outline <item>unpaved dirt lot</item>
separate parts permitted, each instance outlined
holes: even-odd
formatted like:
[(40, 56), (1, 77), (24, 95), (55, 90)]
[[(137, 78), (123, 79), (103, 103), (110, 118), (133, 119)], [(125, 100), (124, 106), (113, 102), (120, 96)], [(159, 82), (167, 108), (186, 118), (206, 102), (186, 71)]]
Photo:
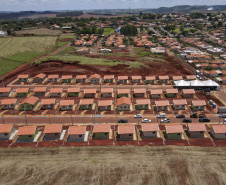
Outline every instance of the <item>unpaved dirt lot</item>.
[(185, 147), (181, 146), (157, 147), (115, 146), (113, 147), (75, 147), (53, 148), (15, 148), (11, 149), (5, 148), (0, 148), (0, 174), (1, 184), (88, 184), (137, 184), (154, 184), (152, 185), (161, 184), (192, 184), (203, 185), (212, 184), (223, 185), (226, 181), (226, 147)]

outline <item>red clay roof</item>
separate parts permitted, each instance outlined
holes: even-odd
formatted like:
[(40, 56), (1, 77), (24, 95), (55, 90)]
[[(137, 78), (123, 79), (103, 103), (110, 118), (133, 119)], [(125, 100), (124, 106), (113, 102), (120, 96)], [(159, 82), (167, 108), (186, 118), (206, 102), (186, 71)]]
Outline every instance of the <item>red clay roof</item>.
[(28, 104), (33, 105), (40, 99), (37, 97), (32, 96), (30, 97), (29, 97), (23, 100), (25, 101), (21, 102), (21, 104), (27, 103)]
[(134, 134), (135, 132), (135, 126), (133, 125), (119, 125), (118, 128), (118, 134)]
[(97, 90), (96, 88), (91, 88), (93, 89), (84, 89), (84, 94), (95, 94)]
[(175, 80), (183, 80), (183, 77), (181, 76), (173, 76), (172, 79)]
[(166, 93), (169, 94), (174, 94), (178, 93), (178, 90), (176, 89), (166, 89)]
[(86, 131), (86, 126), (70, 126), (68, 130), (68, 135), (85, 135)]
[(101, 91), (101, 93), (113, 93), (113, 88), (102, 88)]
[(47, 76), (46, 75), (42, 73), (41, 73), (37, 75), (33, 78), (38, 78), (43, 79)]
[(215, 133), (218, 134), (226, 133), (226, 125), (211, 125)]
[(169, 78), (169, 76), (159, 76), (159, 80), (168, 80)]
[(72, 75), (64, 75), (60, 78), (63, 80), (68, 79), (72, 79)]
[(136, 102), (137, 105), (143, 105), (150, 104), (150, 99), (137, 99)]
[(50, 94), (55, 93), (62, 93), (63, 92), (63, 88), (51, 88), (50, 93)]
[(160, 89), (151, 89), (150, 91), (152, 95), (162, 94), (162, 90)]
[(13, 126), (13, 124), (0, 124), (0, 133), (9, 133), (11, 130)]
[(186, 78), (189, 79), (196, 79), (196, 76), (194, 75), (186, 75)]
[(173, 124), (175, 125), (166, 125), (165, 128), (166, 126), (166, 131), (168, 134), (171, 133), (183, 133), (184, 131), (182, 125), (178, 124)]
[(16, 91), (16, 93), (27, 93), (29, 90), (29, 88), (17, 88)]
[(17, 135), (19, 136), (24, 135), (34, 135), (36, 130), (36, 126), (34, 125), (32, 126), (25, 126), (19, 127)]
[(142, 123), (141, 128), (142, 126), (142, 130), (143, 132), (158, 131), (159, 129), (159, 127), (157, 123)]
[(29, 74), (22, 74), (18, 75), (18, 78), (28, 78), (29, 76)]
[(205, 100), (193, 100), (192, 103), (193, 106), (202, 106), (206, 105), (206, 104)]
[(93, 133), (101, 133), (110, 132), (111, 126), (112, 125), (106, 124), (95, 124), (94, 127)]
[(60, 106), (65, 106), (74, 105), (74, 100), (61, 100), (60, 102)]
[(68, 93), (79, 92), (80, 92), (80, 88), (79, 87), (77, 88), (68, 88)]
[(55, 78), (59, 78), (59, 75), (57, 74), (52, 74), (47, 76), (49, 77), (47, 78), (51, 79)]
[(146, 80), (155, 80), (157, 78), (154, 76), (146, 76), (146, 78), (145, 76)]
[(200, 123), (189, 123), (188, 126), (190, 131), (193, 132), (206, 131), (206, 128), (204, 124)]
[(165, 106), (169, 105), (169, 101), (167, 100), (163, 100), (161, 101), (155, 101), (156, 106)]
[(11, 87), (2, 87), (4, 88), (0, 88), (0, 92), (3, 93), (10, 92), (11, 91)]
[(118, 76), (118, 80), (128, 80), (128, 76)]
[(118, 89), (118, 94), (129, 94), (130, 93), (130, 89)]
[(183, 89), (182, 92), (183, 90), (183, 94), (195, 94), (195, 90), (193, 89)]
[(186, 105), (187, 103), (186, 99), (179, 99), (177, 100), (173, 100), (173, 104), (176, 105)]
[(56, 100), (57, 99), (42, 99), (41, 104), (42, 105), (44, 105), (55, 104)]
[(46, 125), (44, 130), (44, 134), (57, 133), (61, 133), (62, 127), (62, 125), (60, 124), (49, 124), (51, 125)]
[(34, 92), (46, 92), (47, 88), (48, 87), (35, 87), (34, 90)]
[(116, 105), (118, 106), (123, 104), (127, 104), (130, 105), (131, 103), (131, 99), (126, 97), (122, 97), (118, 99), (117, 100), (117, 104)]
[(106, 75), (105, 74), (104, 79), (114, 79), (114, 75)]
[(80, 101), (80, 105), (86, 105), (93, 104), (94, 103), (94, 99), (81, 99)]
[(6, 105), (15, 104), (17, 100), (18, 99), (3, 99), (1, 103), (1, 105)]
[(89, 79), (95, 78), (100, 79), (101, 77), (102, 76), (98, 74), (94, 74), (90, 76)]
[(134, 93), (136, 94), (137, 93), (146, 93), (146, 89), (144, 88), (140, 88), (142, 89), (134, 89)]
[(98, 106), (107, 106), (112, 105), (112, 100), (99, 100), (99, 102)]
[(87, 75), (78, 75), (77, 74), (76, 79), (82, 79), (87, 78)]
[(132, 78), (131, 76), (132, 80), (137, 80), (142, 79), (142, 76), (132, 76)]

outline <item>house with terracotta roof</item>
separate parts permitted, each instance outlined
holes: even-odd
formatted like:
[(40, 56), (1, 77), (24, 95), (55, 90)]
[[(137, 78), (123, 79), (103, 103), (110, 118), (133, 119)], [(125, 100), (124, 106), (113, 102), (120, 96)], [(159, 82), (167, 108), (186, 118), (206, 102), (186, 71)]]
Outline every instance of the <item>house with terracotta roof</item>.
[(13, 124), (0, 124), (0, 140), (6, 140), (13, 139), (12, 137), (15, 131), (15, 128)]
[(216, 139), (224, 139), (225, 141), (226, 137), (226, 126), (225, 124), (223, 125), (211, 125), (211, 135)]
[(196, 80), (196, 75), (186, 75), (186, 80)]
[(140, 89), (137, 88), (135, 89), (134, 90), (134, 98), (145, 98), (146, 93), (146, 89), (144, 88), (138, 88)]
[(61, 100), (60, 103), (60, 110), (63, 111), (73, 110), (73, 108), (75, 104), (74, 105), (74, 100)]
[(31, 82), (36, 83), (41, 83), (45, 80), (46, 76), (45, 74), (41, 73), (39, 74), (34, 77), (33, 76), (33, 81)]
[(89, 79), (89, 83), (100, 83), (101, 77), (99, 74), (94, 74), (90, 76)]
[(179, 80), (183, 80), (183, 77), (181, 76), (172, 76), (172, 80), (175, 81)]
[(151, 89), (150, 93), (150, 97), (154, 99), (161, 99), (162, 93), (163, 95), (162, 89)]
[(133, 125), (118, 125), (118, 127), (117, 140), (121, 141), (125, 141), (134, 140), (135, 128), (135, 126)]
[(30, 92), (30, 89), (28, 88), (17, 88), (16, 91), (16, 97), (20, 98), (27, 97)]
[(141, 126), (141, 134), (142, 138), (157, 138), (157, 134), (159, 130), (159, 127), (157, 123), (142, 123)]
[(116, 109), (118, 111), (130, 111), (132, 107), (131, 99), (126, 97), (122, 97), (118, 99), (117, 98)]
[(57, 74), (50, 74), (52, 75), (48, 75), (48, 82), (57, 82), (59, 79), (59, 75)]
[(2, 109), (5, 110), (14, 110), (19, 103), (19, 101), (17, 99), (13, 98), (11, 99), (3, 99), (1, 103)]
[(155, 110), (159, 112), (160, 111), (167, 111), (167, 107), (169, 106), (169, 101), (167, 100), (164, 100), (160, 101), (155, 101)]
[(179, 99), (177, 100), (173, 100), (173, 106), (174, 110), (184, 110), (185, 109), (185, 105), (187, 105), (187, 103), (186, 99)]
[(26, 82), (30, 79), (30, 75), (28, 74), (21, 74), (17, 76), (19, 77), (18, 78), (20, 82)]
[(33, 142), (35, 138), (38, 133), (38, 129), (37, 129), (36, 125), (31, 125), (33, 126), (23, 126), (19, 127), (18, 132), (17, 134), (18, 138), (16, 142)]
[(146, 76), (145, 79), (145, 83), (148, 84), (154, 84), (156, 79), (156, 77), (154, 76)]
[(169, 79), (169, 76), (159, 76), (159, 83), (168, 83)]
[(42, 105), (41, 109), (54, 109), (54, 107), (56, 103), (56, 99), (50, 98), (52, 99), (42, 99), (41, 102), (41, 107)]
[(193, 89), (183, 89), (182, 92), (182, 96), (185, 98), (194, 98), (195, 92), (195, 90)]
[(50, 97), (62, 97), (63, 93), (63, 88), (51, 88), (50, 93)]
[(118, 76), (118, 80), (117, 83), (120, 84), (126, 84), (128, 81), (128, 76)]
[(170, 98), (174, 98), (177, 97), (178, 91), (177, 89), (166, 89), (166, 97)]
[(82, 83), (86, 81), (87, 77), (87, 75), (77, 75), (76, 78), (76, 83)]
[(96, 88), (92, 88), (90, 89), (84, 89), (84, 98), (95, 98), (97, 91), (97, 89)]
[(111, 130), (111, 125), (107, 124), (95, 124), (93, 128), (92, 140), (93, 139), (98, 139), (96, 140), (105, 139), (109, 139)]
[(78, 97), (80, 92), (80, 87), (77, 87), (73, 88), (68, 88), (67, 94), (68, 92), (68, 97)]
[(109, 111), (113, 110), (113, 101), (111, 100), (99, 100), (98, 105), (98, 110), (101, 111)]
[(197, 138), (204, 138), (204, 134), (206, 130), (207, 132), (205, 125), (202, 123), (190, 123), (188, 124), (188, 128), (187, 130), (190, 136), (190, 137)]
[[(85, 138), (86, 134), (88, 131), (86, 131), (86, 126), (70, 126), (68, 130), (68, 137), (67, 141), (70, 142), (79, 142), (86, 141), (89, 139), (87, 138), (89, 137)], [(88, 134), (87, 135), (88, 137)]]
[(106, 98), (113, 97), (113, 88), (101, 88), (101, 96), (102, 98)]
[(113, 83), (114, 81), (114, 75), (105, 75), (104, 78), (104, 83)]
[(47, 92), (47, 87), (35, 87), (33, 93), (34, 91), (34, 96), (39, 97), (45, 96), (45, 95)]
[(131, 79), (131, 83), (141, 83), (142, 77), (143, 76), (132, 76)]
[(13, 91), (11, 87), (4, 87), (0, 88), (0, 97), (9, 97), (9, 96), (12, 92)]
[(167, 139), (182, 139), (182, 135), (184, 132), (182, 125), (178, 124), (172, 124), (170, 125), (165, 125), (166, 131)]
[(92, 110), (94, 105), (94, 99), (81, 99), (79, 105), (79, 110)]
[(22, 111), (24, 110), (28, 111), (32, 111), (38, 104), (38, 102), (39, 98), (32, 96), (29, 97), (25, 99), (21, 102), (20, 110)]
[(150, 109), (150, 99), (137, 99), (136, 102), (135, 109), (138, 110), (146, 110)]
[(82, 54), (89, 54), (90, 53), (90, 49), (88, 48), (80, 48), (82, 49), (78, 49), (77, 52), (77, 53)]
[(130, 89), (118, 89), (117, 94), (118, 99), (119, 98), (124, 97), (128, 97), (126, 98), (130, 97)]
[(44, 135), (45, 133), (43, 140), (60, 140), (61, 135), (62, 131), (62, 125), (60, 124), (48, 124), (50, 125), (46, 125), (44, 129)]
[(62, 75), (61, 79), (62, 81), (62, 83), (71, 83), (72, 79), (73, 79), (72, 75)]
[(206, 104), (205, 100), (193, 100), (191, 103), (191, 109), (194, 111), (203, 111), (205, 106), (206, 106)]

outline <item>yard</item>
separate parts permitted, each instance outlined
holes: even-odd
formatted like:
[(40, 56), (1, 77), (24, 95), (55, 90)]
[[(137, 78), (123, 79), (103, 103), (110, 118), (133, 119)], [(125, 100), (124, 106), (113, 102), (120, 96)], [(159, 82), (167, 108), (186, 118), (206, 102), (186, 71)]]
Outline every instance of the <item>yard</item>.
[(1, 67), (0, 75), (3, 75), (18, 67), (27, 62), (51, 50), (55, 46), (56, 36), (50, 36), (48, 37), (21, 37), (1, 38), (0, 41), (0, 69)]
[(25, 29), (18, 31), (16, 31), (17, 36), (18, 35), (29, 34), (33, 34), (37, 36), (40, 35), (56, 36), (61, 34), (63, 32), (60, 30), (54, 30), (46, 28), (34, 28), (32, 29), (28, 28), (30, 29)]
[(0, 148), (1, 162), (0, 172), (2, 184), (91, 184), (178, 184), (224, 184), (226, 181), (226, 164), (225, 160), (226, 156), (226, 148), (222, 147), (190, 147), (177, 146), (149, 147), (127, 146), (93, 147), (75, 147), (33, 148)]
[(111, 35), (109, 34), (114, 33), (114, 29), (112, 28), (105, 28), (104, 31), (103, 35)]

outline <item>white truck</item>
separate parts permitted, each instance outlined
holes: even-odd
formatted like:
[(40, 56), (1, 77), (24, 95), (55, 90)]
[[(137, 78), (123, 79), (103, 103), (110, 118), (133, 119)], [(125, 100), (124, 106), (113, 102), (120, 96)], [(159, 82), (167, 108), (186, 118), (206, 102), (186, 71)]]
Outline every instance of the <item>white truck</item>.
[(221, 114), (226, 113), (226, 106), (222, 107), (218, 107), (218, 112), (216, 113)]

